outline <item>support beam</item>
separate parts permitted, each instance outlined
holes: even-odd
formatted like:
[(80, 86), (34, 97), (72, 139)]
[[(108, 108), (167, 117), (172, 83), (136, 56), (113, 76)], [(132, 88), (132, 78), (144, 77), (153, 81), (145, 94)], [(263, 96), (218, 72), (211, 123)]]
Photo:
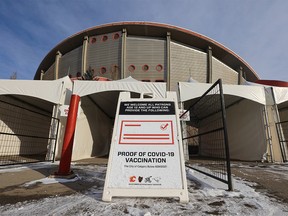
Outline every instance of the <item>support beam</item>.
[(87, 68), (86, 69), (87, 57), (87, 50), (89, 37), (87, 36), (85, 36), (83, 41), (82, 52), (82, 62), (81, 69), (81, 73), (83, 76), (86, 72)]
[(170, 80), (171, 67), (170, 63), (171, 63), (170, 59), (171, 47), (170, 42), (171, 44), (171, 33), (169, 32), (167, 32), (166, 41), (166, 50), (167, 54), (166, 59), (167, 64), (166, 75), (167, 91), (170, 91), (171, 82), (170, 84), (171, 78)]
[(59, 51), (57, 51), (55, 59), (55, 63), (54, 74), (54, 80), (59, 79), (59, 67), (60, 59), (62, 56), (61, 52)]
[(212, 47), (209, 46), (207, 49), (207, 71), (206, 82), (208, 83), (212, 83)]
[(72, 153), (73, 147), (75, 130), (77, 117), (78, 109), (80, 98), (80, 96), (76, 95), (72, 95), (71, 98), (67, 120), (66, 128), (64, 138), (61, 156), (58, 172), (54, 174), (61, 176), (66, 176), (71, 174), (70, 168), (71, 166)]
[(40, 80), (43, 80), (44, 76), (44, 71), (42, 70), (41, 69)]
[(122, 32), (122, 40), (121, 55), (121, 75), (120, 79), (124, 79), (125, 77), (126, 60), (126, 41), (127, 33), (126, 29), (123, 29)]
[(238, 85), (241, 85), (242, 84), (243, 72), (243, 68), (240, 66), (238, 70)]

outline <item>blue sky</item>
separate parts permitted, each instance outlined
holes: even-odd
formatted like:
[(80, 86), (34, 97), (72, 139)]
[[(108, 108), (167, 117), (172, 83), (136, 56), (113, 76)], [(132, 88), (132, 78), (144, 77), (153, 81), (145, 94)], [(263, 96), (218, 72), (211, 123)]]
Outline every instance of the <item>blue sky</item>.
[(243, 58), (259, 75), (261, 79), (271, 79), (288, 81), (288, 71), (287, 67), (288, 55), (288, 0), (282, 0), (155, 0), (0, 0), (0, 79), (8, 79), (13, 72), (17, 72), (18, 79), (32, 79), (41, 61), (52, 48), (69, 36), (90, 27), (113, 22), (126, 21), (142, 21), (159, 22), (179, 26), (207, 36), (219, 42)]

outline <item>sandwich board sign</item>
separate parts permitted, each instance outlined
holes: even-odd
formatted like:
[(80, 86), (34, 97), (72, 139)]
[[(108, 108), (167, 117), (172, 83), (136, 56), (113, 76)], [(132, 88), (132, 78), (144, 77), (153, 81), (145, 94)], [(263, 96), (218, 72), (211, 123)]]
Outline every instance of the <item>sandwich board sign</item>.
[(181, 202), (188, 202), (188, 195), (182, 142), (179, 119), (179, 112), (177, 106), (177, 100), (176, 93), (172, 92), (167, 92), (167, 98), (156, 99), (152, 98), (143, 98), (139, 99), (131, 98), (129, 92), (120, 93), (114, 127), (106, 176), (102, 200), (105, 201), (111, 201), (113, 197), (178, 197)]

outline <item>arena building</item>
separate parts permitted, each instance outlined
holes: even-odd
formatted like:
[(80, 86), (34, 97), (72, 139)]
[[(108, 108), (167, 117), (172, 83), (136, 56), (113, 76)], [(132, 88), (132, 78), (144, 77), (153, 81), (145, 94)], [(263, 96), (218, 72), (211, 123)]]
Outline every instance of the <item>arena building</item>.
[(141, 22), (122, 22), (98, 26), (83, 31), (71, 36), (60, 43), (50, 51), (41, 63), (33, 79), (52, 80), (57, 79), (68, 75), (75, 77), (80, 74), (83, 76), (88, 72), (94, 76), (106, 77), (112, 80), (122, 79), (131, 76), (135, 79), (146, 82), (167, 82), (167, 90), (176, 90), (177, 86), (177, 82), (186, 81), (190, 79), (203, 83), (212, 83), (221, 78), (225, 84), (242, 84), (245, 80), (253, 82), (258, 80), (259, 78), (255, 71), (242, 59), (236, 54), (221, 44), (209, 38), (194, 32), (174, 26), (159, 23)]
[[(1, 156), (18, 155), (43, 155), (50, 160), (60, 159), (65, 132), (67, 117), (63, 112), (67, 111), (70, 100), (72, 94), (80, 96), (79, 110), (75, 130), (72, 138), (74, 143), (72, 159), (77, 160), (92, 157), (108, 155), (110, 146), (118, 98), (121, 91), (131, 92), (136, 97), (148, 93), (157, 98), (165, 98), (167, 91), (178, 91), (179, 108), (186, 110), (219, 79), (222, 80), (225, 98), (230, 151), (231, 158), (236, 160), (282, 162), (288, 160), (287, 146), (288, 128), (288, 83), (282, 81), (260, 80), (256, 72), (239, 56), (221, 44), (207, 37), (185, 29), (165, 24), (146, 22), (120, 22), (93, 27), (75, 34), (56, 45), (46, 56), (40, 64), (34, 77), (34, 81), (43, 94), (35, 94), (35, 90), (30, 82), (19, 82), (19, 88), (14, 89), (11, 82), (3, 81), (0, 87), (0, 103), (6, 110), (10, 110), (12, 105), (24, 119), (20, 122), (19, 118), (3, 120), (0, 133), (14, 138), (6, 142), (5, 146), (0, 148), (0, 164)], [(196, 145), (198, 154), (207, 152), (207, 148), (217, 137), (209, 137), (209, 142), (205, 144), (201, 143), (204, 139), (193, 140), (187, 139), (183, 142), (186, 159), (190, 152), (194, 152)], [(216, 111), (207, 117), (205, 126), (197, 126), (188, 122), (182, 122), (182, 137), (188, 134), (195, 129), (198, 134), (208, 126), (217, 126), (217, 122), (212, 123), (218, 115)], [(43, 134), (39, 135), (39, 125), (43, 124), (42, 120), (34, 123), (28, 121), (26, 117), (27, 108), (31, 114), (31, 119), (35, 117), (37, 113), (44, 113), (47, 117)], [(20, 134), (16, 131), (19, 126), (30, 129), (26, 134)], [(31, 151), (40, 143), (34, 139), (42, 139), (40, 149), (35, 152)], [(54, 90), (53, 99), (48, 98), (49, 88)], [(203, 110), (208, 110), (212, 105), (208, 104)], [(0, 112), (0, 116), (6, 116), (7, 112)], [(6, 146), (12, 146), (8, 152)], [(25, 137), (25, 145), (21, 137)]]
[[(179, 91), (179, 100), (186, 109), (194, 98), (188, 96), (190, 103), (180, 88), (182, 82), (196, 83), (213, 83), (221, 77), (223, 84), (238, 85), (254, 82), (271, 85), (271, 82), (260, 80), (255, 71), (239, 56), (221, 44), (209, 38), (194, 32), (174, 26), (159, 23), (141, 22), (120, 22), (94, 27), (75, 34), (63, 41), (50, 51), (41, 63), (34, 78), (43, 80), (58, 79), (68, 75), (73, 78), (89, 80), (115, 80), (124, 79), (130, 76), (139, 81), (146, 82), (161, 82), (166, 83), (166, 90)], [(264, 89), (259, 87), (251, 88), (239, 87), (238, 94), (233, 91), (227, 90), (226, 95), (233, 95), (234, 99), (226, 97), (227, 104), (233, 108), (227, 109), (230, 135), (230, 141), (232, 158), (243, 160), (261, 160), (269, 155), (271, 161), (282, 161), (280, 154), (286, 159), (286, 148), (282, 146), (277, 136), (276, 121), (287, 120), (284, 114), (286, 109), (279, 110), (276, 114), (279, 118), (273, 119), (273, 108), (267, 106)], [(76, 145), (81, 142), (92, 143), (100, 139), (95, 137), (100, 132), (97, 123), (88, 123), (95, 113), (86, 111), (85, 117), (86, 127), (82, 119), (78, 124), (78, 133), (82, 135), (75, 137)], [(82, 149), (75, 148), (77, 153), (81, 152), (79, 158), (91, 156), (91, 151), (94, 151), (94, 155), (106, 155), (110, 140), (104, 139), (101, 143), (107, 143), (105, 147), (96, 147), (93, 143), (88, 152), (84, 153)], [(102, 107), (98, 103), (101, 99), (94, 95), (92, 101), (104, 110), (112, 120), (116, 109), (116, 103), (108, 105), (106, 101)], [(201, 86), (193, 85), (185, 91), (192, 92), (197, 92)], [(113, 127), (113, 122), (109, 127), (102, 131), (108, 138), (112, 135), (106, 132)], [(92, 135), (86, 134), (87, 128), (90, 128)], [(277, 106), (275, 101), (268, 104)], [(82, 108), (86, 106), (82, 98)], [(100, 152), (94, 149), (106, 149)], [(117, 101), (117, 93), (113, 100)], [(87, 89), (88, 83), (83, 83)], [(266, 125), (272, 125), (268, 130)], [(75, 152), (74, 159), (78, 158)], [(271, 148), (273, 142), (277, 143)], [(280, 107), (286, 107), (283, 103)], [(164, 89), (160, 88), (159, 93)], [(106, 86), (107, 90), (111, 89)]]

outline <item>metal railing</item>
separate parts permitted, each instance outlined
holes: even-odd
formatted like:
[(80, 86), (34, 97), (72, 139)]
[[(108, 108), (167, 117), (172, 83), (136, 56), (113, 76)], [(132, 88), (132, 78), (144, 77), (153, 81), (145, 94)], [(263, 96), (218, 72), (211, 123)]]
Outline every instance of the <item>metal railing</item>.
[(288, 147), (288, 121), (282, 121), (284, 122), (280, 122), (276, 123), (277, 132), (280, 144), (280, 146), (282, 157), (284, 162), (287, 162), (288, 160), (288, 151), (287, 153)]
[(45, 114), (40, 110), (36, 112), (37, 108), (31, 109), (27, 108), (24, 104), (21, 107), (21, 103), (16, 104), (2, 100), (0, 100), (0, 165), (6, 165), (37, 162), (44, 161), (53, 161), (54, 157), (57, 138), (59, 122), (59, 119), (51, 117), (52, 114)]
[(227, 184), (228, 186), (228, 190), (233, 190), (230, 162), (230, 158), (226, 120), (226, 115), (224, 98), (221, 79), (217, 80), (200, 98), (196, 99), (183, 115), (189, 112), (190, 117), (190, 121), (185, 123), (193, 129), (191, 135), (184, 137), (183, 140), (188, 140), (188, 143), (191, 143), (194, 148), (198, 145), (198, 157), (191, 157), (192, 163), (187, 166), (211, 177)]

